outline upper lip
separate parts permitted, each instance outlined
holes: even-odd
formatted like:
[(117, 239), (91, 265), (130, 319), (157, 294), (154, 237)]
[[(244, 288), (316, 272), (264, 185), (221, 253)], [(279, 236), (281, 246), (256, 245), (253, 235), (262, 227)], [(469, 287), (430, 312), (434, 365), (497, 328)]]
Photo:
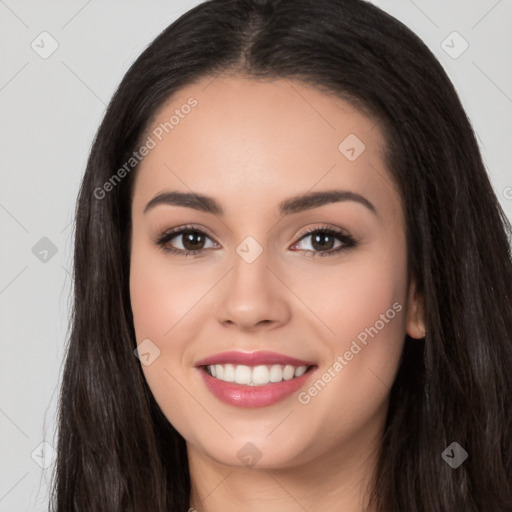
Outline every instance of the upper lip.
[(229, 351), (216, 354), (203, 359), (197, 362), (195, 366), (205, 366), (219, 364), (237, 364), (251, 366), (271, 364), (291, 365), (296, 367), (303, 366), (310, 366), (315, 364), (314, 362), (302, 360), (270, 351), (245, 352), (241, 351)]

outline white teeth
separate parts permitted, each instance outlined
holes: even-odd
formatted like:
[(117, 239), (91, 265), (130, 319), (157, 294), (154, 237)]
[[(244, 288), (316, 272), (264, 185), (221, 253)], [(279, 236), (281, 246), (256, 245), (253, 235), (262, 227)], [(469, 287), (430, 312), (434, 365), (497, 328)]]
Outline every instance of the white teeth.
[(224, 366), (224, 373), (222, 378), (220, 379), (228, 382), (234, 382), (235, 378), (235, 369), (233, 365), (231, 364), (227, 364), (225, 365)]
[(283, 378), (286, 380), (291, 380), (294, 376), (295, 372), (295, 368), (294, 367), (290, 365), (286, 365), (283, 371)]
[(228, 382), (234, 382), (238, 384), (257, 386), (280, 382), (283, 380), (287, 381), (303, 375), (307, 370), (307, 366), (303, 366), (295, 367), (291, 365), (261, 365), (253, 367), (243, 365), (221, 364), (207, 366), (208, 372), (215, 378)]
[(282, 367), (279, 365), (273, 365), (270, 369), (270, 382), (274, 382), (273, 383), (281, 381), (283, 376), (282, 373)]
[(249, 384), (251, 381), (251, 369), (247, 366), (241, 365), (237, 365), (235, 368), (235, 374), (234, 372), (235, 377), (234, 379), (237, 384)]
[(306, 366), (302, 366), (297, 368), (296, 367), (295, 373), (295, 377), (299, 377), (303, 375), (306, 372), (307, 368)]
[(252, 382), (257, 385), (262, 385), (266, 384), (270, 382), (270, 374), (269, 370), (266, 366), (260, 365), (262, 366), (257, 366), (253, 368), (252, 373)]

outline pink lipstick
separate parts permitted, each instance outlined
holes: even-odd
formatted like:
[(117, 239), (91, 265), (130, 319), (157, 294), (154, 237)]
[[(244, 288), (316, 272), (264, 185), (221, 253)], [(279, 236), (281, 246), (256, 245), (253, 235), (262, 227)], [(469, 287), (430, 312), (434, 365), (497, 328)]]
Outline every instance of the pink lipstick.
[(289, 396), (302, 387), (317, 367), (314, 362), (299, 359), (268, 351), (249, 352), (229, 351), (205, 358), (197, 362), (196, 365), (209, 391), (224, 403), (239, 407), (262, 407), (271, 405)]

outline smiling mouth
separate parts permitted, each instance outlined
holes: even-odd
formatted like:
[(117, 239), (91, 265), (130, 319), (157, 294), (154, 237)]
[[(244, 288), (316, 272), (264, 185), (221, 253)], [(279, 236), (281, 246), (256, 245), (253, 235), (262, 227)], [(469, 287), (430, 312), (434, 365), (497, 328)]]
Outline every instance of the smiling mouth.
[(280, 364), (251, 366), (234, 364), (217, 364), (213, 365), (205, 365), (201, 367), (207, 374), (216, 379), (222, 381), (241, 385), (254, 386), (260, 386), (292, 380), (301, 376), (313, 369), (316, 365), (302, 366), (284, 365)]

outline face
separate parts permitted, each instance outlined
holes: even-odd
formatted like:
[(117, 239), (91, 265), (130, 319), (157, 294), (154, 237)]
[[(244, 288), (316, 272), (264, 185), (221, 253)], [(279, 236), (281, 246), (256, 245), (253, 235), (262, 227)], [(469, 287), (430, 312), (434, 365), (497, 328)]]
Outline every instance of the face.
[(378, 125), (343, 101), (311, 87), (283, 80), (262, 82), (238, 77), (221, 77), (199, 81), (175, 94), (153, 119), (146, 136), (148, 151), (136, 173), (132, 206), (130, 290), (137, 343), (141, 344), (141, 363), (147, 382), (164, 414), (185, 439), (189, 449), (219, 463), (242, 467), (252, 457), (262, 468), (292, 467), (328, 454), (345, 456), (379, 435), (386, 415), (389, 392), (397, 371), (405, 334), (418, 338), (425, 334), (413, 283), (407, 283), (407, 255), (402, 203), (383, 160), (385, 142)]

